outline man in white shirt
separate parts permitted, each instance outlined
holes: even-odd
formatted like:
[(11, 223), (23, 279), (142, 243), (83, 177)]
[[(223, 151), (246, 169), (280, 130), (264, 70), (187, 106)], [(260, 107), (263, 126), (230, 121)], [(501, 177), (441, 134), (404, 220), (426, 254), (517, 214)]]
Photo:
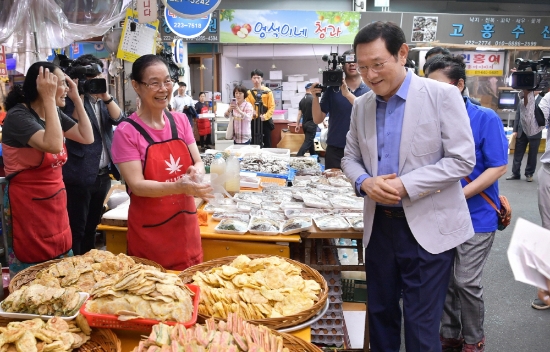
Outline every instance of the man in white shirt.
[(190, 96), (186, 95), (186, 89), (187, 87), (185, 82), (178, 82), (178, 86), (177, 95), (173, 97), (170, 103), (173, 111), (182, 112), (186, 114), (192, 127), (194, 126), (193, 119), (194, 117), (193, 110), (189, 109), (193, 107), (193, 100)]

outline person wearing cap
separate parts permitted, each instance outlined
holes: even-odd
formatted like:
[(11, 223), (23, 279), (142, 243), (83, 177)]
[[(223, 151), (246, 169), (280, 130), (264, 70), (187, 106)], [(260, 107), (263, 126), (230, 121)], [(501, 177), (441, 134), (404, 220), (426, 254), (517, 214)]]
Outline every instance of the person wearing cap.
[(303, 117), (302, 121), (302, 125), (305, 136), (304, 141), (297, 154), (297, 156), (304, 156), (305, 152), (309, 150), (310, 155), (314, 155), (317, 153), (315, 151), (314, 140), (317, 130), (317, 124), (313, 121), (312, 110), (312, 105), (313, 97), (311, 91), (312, 83), (307, 83), (305, 87), (306, 91), (305, 96), (301, 100), (299, 104), (299, 108), (298, 115), (296, 123), (295, 131), (299, 133), (300, 125), (300, 118)]
[(194, 107), (193, 110), (189, 109), (193, 107), (193, 100), (190, 96), (186, 95), (186, 90), (187, 86), (185, 82), (178, 82), (178, 86), (177, 95), (173, 97), (170, 103), (172, 107), (173, 111), (185, 113), (189, 120), (191, 126), (193, 129), (194, 124), (193, 120), (194, 116)]
[[(357, 63), (345, 63), (343, 67), (345, 75), (341, 86), (328, 86), (322, 95), (320, 103), (317, 98), (312, 100), (312, 114), (315, 123), (322, 123), (326, 116), (329, 115), (329, 122), (327, 138), (327, 146), (325, 156), (325, 169), (341, 168), (341, 160), (344, 155), (344, 149), (346, 145), (346, 136), (350, 128), (350, 117), (352, 112), (352, 108), (355, 98), (367, 93), (370, 89), (362, 80), (361, 75), (357, 72)], [(318, 83), (314, 83), (311, 89), (312, 94), (320, 95), (322, 91)], [(353, 50), (349, 50), (343, 53), (344, 56), (354, 54)]]

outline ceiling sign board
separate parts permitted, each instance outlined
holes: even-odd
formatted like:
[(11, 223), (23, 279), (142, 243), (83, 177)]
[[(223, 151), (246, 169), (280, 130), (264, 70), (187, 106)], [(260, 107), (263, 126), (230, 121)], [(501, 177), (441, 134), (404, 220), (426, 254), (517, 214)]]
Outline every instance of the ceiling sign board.
[(167, 8), (165, 8), (164, 15), (167, 25), (173, 33), (180, 37), (187, 38), (194, 38), (200, 35), (207, 30), (211, 20), (211, 14), (200, 18), (193, 19), (183, 18), (172, 12)]
[(218, 6), (221, 2), (221, 0), (162, 0), (168, 9), (177, 15), (184, 18), (200, 18), (208, 15), (214, 11)]

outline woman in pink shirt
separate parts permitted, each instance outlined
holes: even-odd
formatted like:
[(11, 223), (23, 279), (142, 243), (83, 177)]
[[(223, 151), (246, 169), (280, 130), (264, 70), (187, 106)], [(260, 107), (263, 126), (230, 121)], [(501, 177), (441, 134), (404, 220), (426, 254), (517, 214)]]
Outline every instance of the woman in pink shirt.
[(144, 55), (134, 62), (132, 67), (131, 84), (142, 102), (139, 109), (118, 126), (114, 135), (112, 147), (112, 157), (131, 192), (128, 219), (128, 254), (152, 260), (168, 269), (183, 270), (202, 261), (202, 248), (194, 197), (211, 198), (212, 186), (201, 182), (205, 167), (199, 153), (188, 118), (184, 113), (166, 111), (172, 92), (174, 83), (169, 74), (168, 67), (162, 58), (155, 55)]
[(236, 101), (232, 101), (228, 109), (225, 114), (226, 117), (233, 116), (233, 136), (234, 144), (251, 144), (251, 123), (253, 112), (253, 108), (251, 104), (245, 100), (249, 91), (243, 86), (239, 85), (234, 88), (233, 93)]

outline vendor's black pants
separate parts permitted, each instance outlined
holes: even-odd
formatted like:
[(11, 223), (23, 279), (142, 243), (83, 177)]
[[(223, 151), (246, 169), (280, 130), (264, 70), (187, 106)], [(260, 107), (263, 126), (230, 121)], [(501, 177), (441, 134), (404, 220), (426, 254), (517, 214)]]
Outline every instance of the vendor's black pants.
[(111, 186), (111, 181), (108, 171), (97, 175), (94, 185), (88, 186), (74, 185), (66, 184), (67, 202), (67, 207), (73, 243), (72, 247), (74, 255), (81, 255), (95, 248), (95, 240), (96, 228), (101, 219), (104, 201)]

